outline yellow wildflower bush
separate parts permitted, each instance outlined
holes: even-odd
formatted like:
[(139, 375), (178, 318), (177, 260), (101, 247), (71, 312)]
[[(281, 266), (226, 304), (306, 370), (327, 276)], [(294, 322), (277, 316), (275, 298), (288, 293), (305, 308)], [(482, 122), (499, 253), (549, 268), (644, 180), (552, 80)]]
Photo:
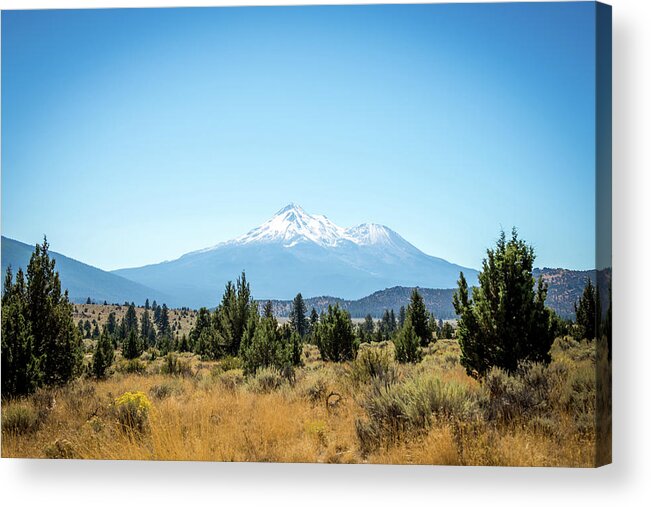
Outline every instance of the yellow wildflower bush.
[(119, 422), (123, 428), (139, 432), (143, 432), (147, 425), (149, 412), (152, 405), (147, 396), (142, 391), (135, 391), (133, 392), (126, 392), (117, 398), (114, 403), (117, 413), (117, 417)]

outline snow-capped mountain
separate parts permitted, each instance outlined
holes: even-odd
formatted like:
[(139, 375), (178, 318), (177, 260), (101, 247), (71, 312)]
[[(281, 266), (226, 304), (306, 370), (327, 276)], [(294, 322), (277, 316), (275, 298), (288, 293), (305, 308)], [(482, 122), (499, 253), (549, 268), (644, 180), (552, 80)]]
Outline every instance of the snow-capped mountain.
[(290, 204), (280, 210), (272, 217), (261, 225), (228, 243), (243, 244), (255, 242), (279, 242), (290, 248), (301, 242), (311, 242), (324, 247), (334, 247), (342, 241), (347, 240), (347, 230), (338, 226), (322, 215), (311, 215), (305, 212), (299, 205)]
[(236, 238), (193, 253), (205, 253), (219, 248), (226, 245), (244, 245), (254, 243), (279, 243), (286, 247), (291, 248), (301, 243), (313, 243), (324, 248), (335, 248), (350, 243), (361, 246), (378, 245), (392, 246), (396, 248), (415, 248), (396, 233), (387, 227), (376, 224), (363, 224), (349, 228), (340, 227), (323, 215), (309, 215), (301, 206), (291, 203), (279, 211), (261, 225)]
[(190, 306), (213, 306), (218, 303), (224, 284), (245, 270), (256, 298), (284, 299), (292, 297), (299, 291), (306, 297), (326, 295), (348, 298), (358, 298), (377, 290), (398, 285), (437, 288), (454, 288), (461, 270), (472, 284), (476, 278), (477, 272), (425, 254), (388, 227), (376, 224), (364, 224), (349, 228), (338, 226), (323, 215), (312, 215), (296, 204), (290, 204), (280, 210), (264, 223), (241, 236), (205, 249), (186, 254), (176, 260), (137, 268), (122, 269), (114, 272), (126, 278), (178, 297), (177, 305)]

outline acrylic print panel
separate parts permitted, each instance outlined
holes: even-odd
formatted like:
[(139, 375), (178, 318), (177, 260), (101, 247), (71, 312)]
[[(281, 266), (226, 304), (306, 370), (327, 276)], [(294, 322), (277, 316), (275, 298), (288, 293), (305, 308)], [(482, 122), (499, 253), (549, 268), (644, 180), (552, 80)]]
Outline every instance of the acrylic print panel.
[(610, 463), (611, 265), (611, 7), (591, 2), (3, 11), (2, 26), (2, 457), (590, 467)]

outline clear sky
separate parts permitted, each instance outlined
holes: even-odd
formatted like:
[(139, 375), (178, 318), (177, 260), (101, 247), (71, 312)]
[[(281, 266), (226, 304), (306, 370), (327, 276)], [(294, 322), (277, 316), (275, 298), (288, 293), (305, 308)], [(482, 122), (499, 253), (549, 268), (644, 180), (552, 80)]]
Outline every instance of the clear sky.
[(52, 249), (107, 270), (162, 261), (241, 235), (292, 201), (345, 227), (371, 221), (389, 226), (426, 253), (476, 268), (503, 228), (519, 227), (521, 236), (536, 247), (538, 267), (594, 268), (595, 81), (595, 5), (586, 3), (175, 9), (22, 11), (2, 13), (2, 234), (32, 244), (47, 233)]

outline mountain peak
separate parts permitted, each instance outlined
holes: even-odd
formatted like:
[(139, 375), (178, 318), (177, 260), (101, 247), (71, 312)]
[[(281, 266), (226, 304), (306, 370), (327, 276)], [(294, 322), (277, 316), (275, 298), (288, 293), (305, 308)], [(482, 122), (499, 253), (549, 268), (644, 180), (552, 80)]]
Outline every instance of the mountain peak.
[(345, 236), (345, 229), (335, 224), (322, 215), (310, 215), (301, 206), (294, 203), (290, 203), (275, 214), (265, 222), (232, 242), (243, 244), (257, 242), (266, 242), (281, 243), (286, 247), (292, 247), (300, 243), (312, 242), (320, 246), (329, 247), (337, 245)]
[(290, 203), (275, 213), (276, 216), (284, 214), (293, 211), (297, 213), (305, 213), (304, 209), (299, 205), (293, 202), (290, 202)]
[(385, 225), (366, 223), (354, 227), (346, 228), (337, 225), (323, 215), (312, 215), (307, 212), (298, 204), (291, 202), (278, 211), (268, 220), (245, 234), (227, 242), (202, 250), (192, 253), (199, 253), (216, 249), (224, 244), (235, 245), (271, 243), (280, 244), (286, 248), (291, 248), (301, 244), (314, 244), (326, 248), (333, 248), (342, 246), (357, 247), (376, 246), (404, 252), (418, 250)]

